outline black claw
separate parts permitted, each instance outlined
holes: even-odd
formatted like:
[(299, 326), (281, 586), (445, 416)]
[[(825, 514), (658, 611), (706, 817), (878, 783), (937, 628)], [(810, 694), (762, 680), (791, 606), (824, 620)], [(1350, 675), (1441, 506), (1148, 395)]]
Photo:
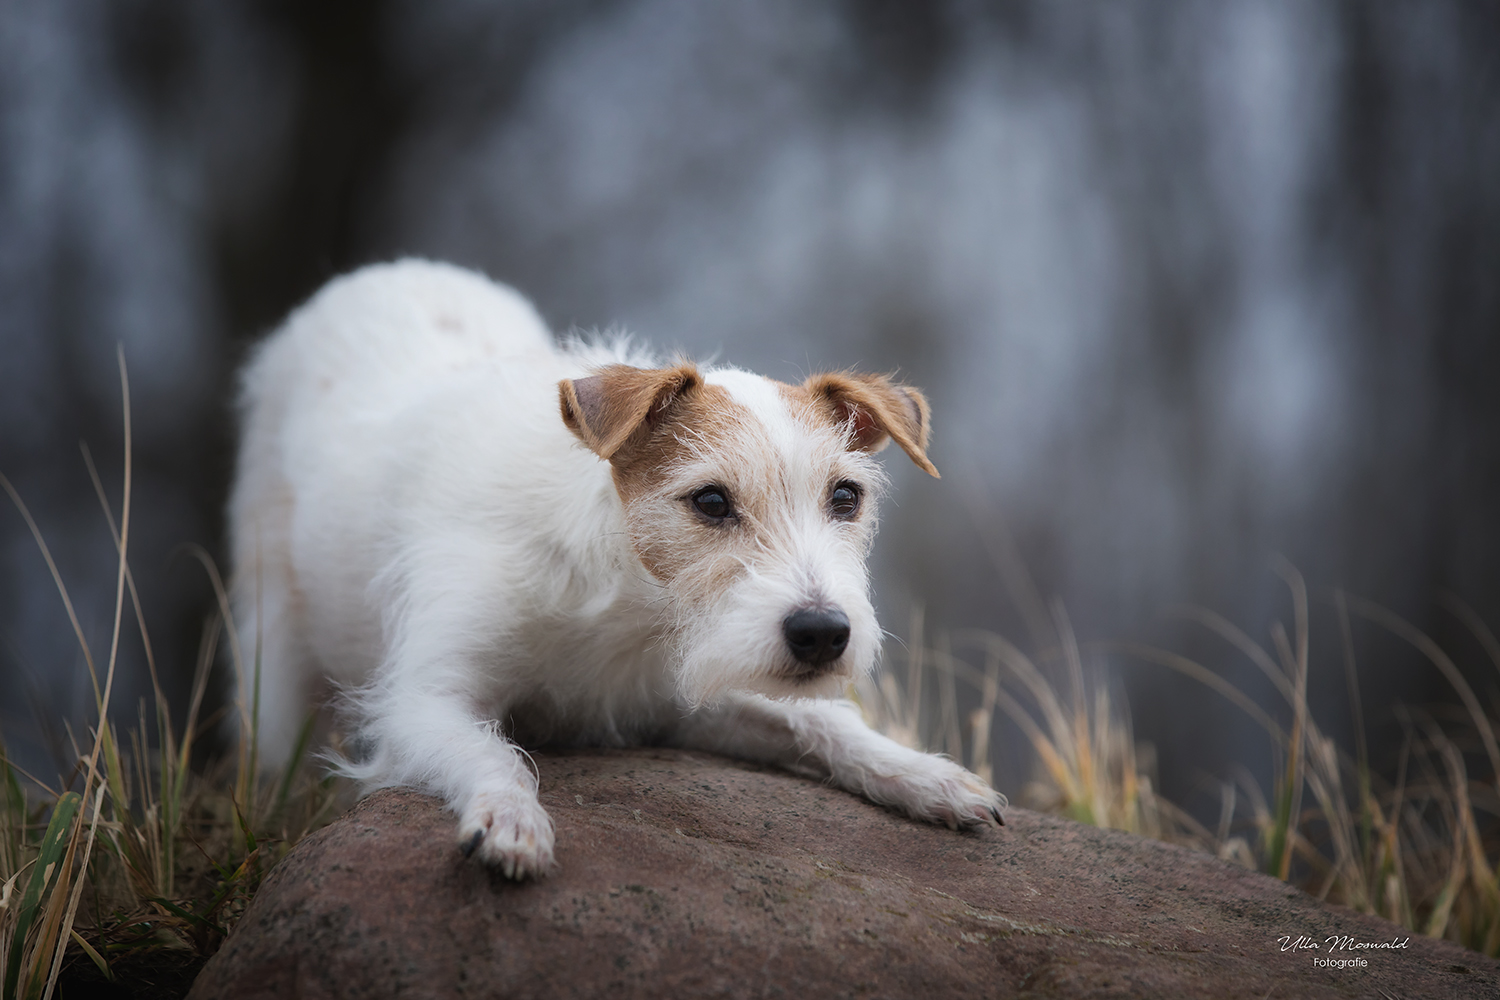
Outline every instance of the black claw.
[(470, 857), (484, 839), (484, 830), (481, 829), (476, 831), (472, 837), (465, 843), (461, 847), (462, 853), (466, 858)]
[(1004, 826), (1005, 822), (1002, 814), (997, 808), (991, 807), (990, 811), (994, 818), (998, 826)]

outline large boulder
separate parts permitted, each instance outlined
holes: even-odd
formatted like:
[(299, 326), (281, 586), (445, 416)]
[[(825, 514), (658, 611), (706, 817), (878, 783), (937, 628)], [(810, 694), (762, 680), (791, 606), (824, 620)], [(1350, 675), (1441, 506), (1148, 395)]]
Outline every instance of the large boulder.
[(433, 799), (403, 789), (376, 793), (339, 821), (302, 842), (272, 873), (225, 945), (198, 977), (191, 998), (458, 997), (1011, 997), (1500, 997), (1500, 964), (1451, 944), (1416, 936), (1389, 922), (1316, 901), (1284, 883), (1181, 848), (1015, 808), (1003, 829), (963, 833), (914, 823), (818, 783), (703, 754), (652, 749), (537, 756), (543, 801), (556, 823), (558, 869), (542, 881), (514, 884), (461, 857), (452, 820)]

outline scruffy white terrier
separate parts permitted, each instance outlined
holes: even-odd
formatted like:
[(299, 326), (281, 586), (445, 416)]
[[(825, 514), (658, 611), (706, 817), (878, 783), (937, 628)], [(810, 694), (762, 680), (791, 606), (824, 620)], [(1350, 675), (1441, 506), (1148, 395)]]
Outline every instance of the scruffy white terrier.
[[(880, 639), (864, 569), (885, 477), (871, 454), (892, 439), (927, 473), (928, 405), (919, 393), (879, 375), (820, 374), (795, 387), (734, 369), (662, 364), (624, 345), (555, 344), (533, 308), (513, 291), (453, 266), (412, 260), (368, 268), (330, 283), (259, 348), (243, 373), (243, 441), (230, 510), (235, 565), (234, 610), (242, 645), (258, 650), (261, 762), (273, 766), (288, 759), (321, 678), (344, 690), (353, 728), (346, 771), (370, 788), (406, 784), (441, 796), (458, 816), (458, 845), (517, 880), (548, 871), (555, 837), (522, 746), (655, 744), (695, 748), (810, 774), (920, 819), (960, 826), (1001, 822), (1006, 799), (953, 761), (906, 748), (870, 730), (840, 694), (876, 661)], [(251, 699), (254, 671), (246, 668), (241, 697)]]

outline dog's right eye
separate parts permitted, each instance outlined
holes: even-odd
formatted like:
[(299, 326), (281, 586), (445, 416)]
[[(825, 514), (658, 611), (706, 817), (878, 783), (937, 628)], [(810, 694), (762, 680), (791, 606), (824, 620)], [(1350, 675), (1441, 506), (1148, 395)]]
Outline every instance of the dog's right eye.
[(715, 521), (720, 521), (731, 515), (732, 509), (726, 489), (716, 486), (711, 486), (700, 490), (692, 496), (692, 503), (696, 510), (704, 516)]

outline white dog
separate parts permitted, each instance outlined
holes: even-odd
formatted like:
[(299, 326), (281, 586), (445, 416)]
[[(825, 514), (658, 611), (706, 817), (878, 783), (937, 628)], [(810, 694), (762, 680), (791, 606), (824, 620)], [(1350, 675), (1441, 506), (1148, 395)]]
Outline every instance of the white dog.
[[(370, 788), (406, 784), (440, 795), (459, 817), (458, 844), (515, 879), (546, 873), (555, 837), (521, 746), (661, 744), (696, 748), (812, 774), (914, 817), (955, 826), (1000, 822), (1006, 799), (953, 761), (904, 748), (867, 728), (853, 705), (832, 698), (876, 661), (881, 633), (872, 614), (865, 565), (884, 477), (870, 454), (892, 439), (927, 472), (928, 405), (920, 394), (880, 376), (823, 373), (793, 387), (735, 369), (661, 364), (622, 345), (555, 344), (533, 308), (513, 291), (457, 267), (407, 260), (334, 280), (259, 348), (243, 373), (243, 441), (230, 510), (235, 565), (234, 610), (247, 663), (259, 662), (260, 759), (271, 766), (289, 757), (321, 677), (345, 690), (353, 728), (346, 770)], [(256, 671), (246, 668), (241, 694), (249, 704)]]

